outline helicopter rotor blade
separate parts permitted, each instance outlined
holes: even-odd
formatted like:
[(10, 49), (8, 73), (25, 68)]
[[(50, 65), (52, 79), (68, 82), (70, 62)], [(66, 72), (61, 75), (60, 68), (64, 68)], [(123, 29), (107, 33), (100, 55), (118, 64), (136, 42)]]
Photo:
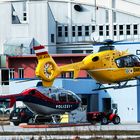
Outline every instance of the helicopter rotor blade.
[(15, 83), (19, 83), (31, 81), (40, 80), (39, 78), (30, 78), (28, 79), (20, 80), (19, 82), (19, 80)]

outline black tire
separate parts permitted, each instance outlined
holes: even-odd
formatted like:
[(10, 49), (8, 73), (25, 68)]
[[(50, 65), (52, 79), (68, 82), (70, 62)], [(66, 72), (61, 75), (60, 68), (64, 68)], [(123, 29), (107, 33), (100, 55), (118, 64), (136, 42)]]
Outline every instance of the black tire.
[(101, 125), (107, 125), (108, 123), (108, 119), (105, 117), (104, 116), (101, 120)]
[(19, 122), (13, 122), (14, 125), (17, 126), (21, 123)]
[(113, 123), (115, 124), (119, 124), (120, 122), (120, 117), (119, 116), (115, 116), (113, 119)]

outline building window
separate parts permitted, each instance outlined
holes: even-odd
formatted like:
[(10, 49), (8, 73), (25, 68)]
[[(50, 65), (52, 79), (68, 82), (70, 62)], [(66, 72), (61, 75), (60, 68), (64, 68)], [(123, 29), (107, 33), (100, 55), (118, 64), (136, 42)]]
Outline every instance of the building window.
[(86, 50), (86, 53), (89, 54), (93, 52), (93, 50)]
[(1, 69), (1, 85), (9, 85), (9, 69)]
[(74, 72), (69, 72), (69, 78), (73, 78), (74, 76)]
[(115, 8), (116, 6), (116, 0), (112, 0), (112, 8)]
[(103, 26), (99, 26), (99, 35), (102, 36), (103, 36)]
[(72, 26), (72, 36), (75, 37), (75, 26)]
[(23, 2), (23, 21), (27, 21), (27, 11), (26, 13), (27, 10), (26, 5), (27, 7), (26, 2)]
[(126, 35), (130, 35), (131, 34), (130, 29), (130, 25), (126, 25)]
[(27, 21), (27, 12), (25, 12), (27, 11), (23, 12), (23, 21)]
[(85, 36), (89, 36), (89, 26), (85, 26)]
[(138, 33), (138, 25), (137, 24), (133, 25), (134, 36), (135, 35), (139, 34)]
[(10, 68), (10, 79), (14, 79), (14, 75), (15, 71), (14, 68)]
[(21, 24), (19, 17), (12, 3), (11, 5), (11, 12), (12, 20), (12, 24)]
[(113, 12), (113, 21), (115, 24), (116, 20), (116, 12)]
[(61, 78), (66, 78), (66, 73), (62, 73), (61, 76)]
[(119, 25), (119, 34), (122, 35), (123, 35), (123, 25)]
[(83, 50), (72, 50), (72, 53), (81, 53), (79, 54), (83, 53)]
[(51, 42), (54, 43), (54, 34), (51, 34)]
[(140, 55), (140, 50), (136, 50), (136, 55)]
[(82, 36), (82, 26), (78, 26), (78, 36)]
[(106, 25), (106, 36), (109, 36), (109, 25)]
[(109, 21), (109, 15), (108, 10), (105, 10), (106, 19), (106, 23), (110, 22)]
[(95, 30), (95, 26), (92, 26), (92, 32), (96, 31)]
[(65, 28), (65, 37), (68, 37), (68, 26), (65, 26), (64, 30)]
[(117, 27), (118, 26), (114, 25), (114, 36), (118, 35), (117, 34)]
[(58, 29), (58, 37), (62, 37), (62, 26), (59, 26)]
[(18, 71), (19, 78), (24, 78), (24, 69), (23, 68), (19, 68)]

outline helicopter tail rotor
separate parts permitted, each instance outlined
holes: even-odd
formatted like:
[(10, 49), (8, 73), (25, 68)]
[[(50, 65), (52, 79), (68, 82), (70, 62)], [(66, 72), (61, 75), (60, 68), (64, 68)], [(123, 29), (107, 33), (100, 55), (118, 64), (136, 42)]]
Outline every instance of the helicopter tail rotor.
[(38, 65), (37, 65), (35, 73), (37, 77), (41, 78), (44, 86), (51, 86), (54, 80), (60, 73), (59, 68), (55, 62), (52, 58), (48, 53), (45, 46), (41, 46), (41, 45), (39, 46), (34, 46), (34, 48), (38, 61)]

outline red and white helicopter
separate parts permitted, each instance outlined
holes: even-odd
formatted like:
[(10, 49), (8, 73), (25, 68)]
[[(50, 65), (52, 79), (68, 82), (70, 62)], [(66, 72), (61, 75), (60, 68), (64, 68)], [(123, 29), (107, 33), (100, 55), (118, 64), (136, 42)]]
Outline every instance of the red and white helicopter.
[[(30, 110), (36, 114), (36, 116), (54, 116), (59, 114), (63, 114), (66, 112), (70, 112), (78, 108), (81, 104), (81, 99), (74, 93), (72, 91), (66, 90), (62, 88), (58, 88), (51, 86), (47, 86), (42, 85), (27, 89), (18, 94), (4, 95), (0, 95), (0, 102), (9, 102), (9, 107), (13, 107), (16, 101), (22, 101)], [(41, 59), (42, 56), (47, 55), (48, 55), (48, 53), (45, 48), (45, 46), (43, 49), (39, 47), (40, 48), (36, 51), (35, 52), (37, 56), (38, 59)], [(33, 48), (36, 49), (36, 47)], [(41, 80), (43, 80), (42, 78)], [(38, 49), (38, 46), (37, 47)], [(43, 72), (43, 69), (42, 70)]]

